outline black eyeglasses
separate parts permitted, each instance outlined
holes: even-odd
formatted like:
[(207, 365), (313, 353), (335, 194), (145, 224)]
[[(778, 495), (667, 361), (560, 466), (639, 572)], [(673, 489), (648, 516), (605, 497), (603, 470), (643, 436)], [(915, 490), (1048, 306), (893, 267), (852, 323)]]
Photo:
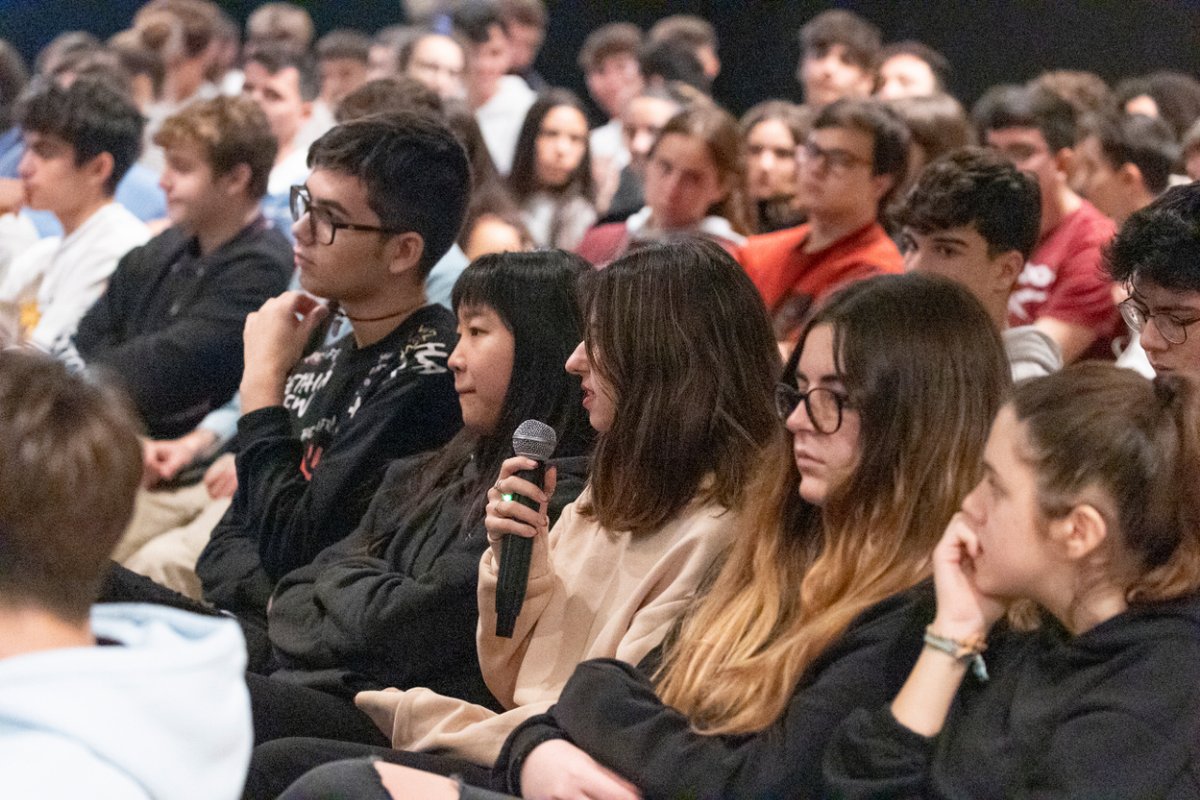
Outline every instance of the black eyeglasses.
[(1152, 314), (1141, 302), (1132, 296), (1117, 305), (1125, 322), (1135, 331), (1141, 333), (1148, 322), (1152, 321), (1159, 332), (1166, 341), (1172, 344), (1184, 344), (1187, 339), (1187, 328), (1200, 320), (1200, 316), (1189, 320), (1183, 320), (1171, 314), (1163, 313)]
[(855, 166), (872, 167), (871, 160), (862, 158), (846, 150), (833, 148), (829, 149), (822, 148), (813, 141), (809, 140), (798, 148), (797, 155), (801, 162), (814, 166), (823, 163), (831, 174), (843, 175)]
[(406, 232), (383, 227), (335, 221), (328, 209), (312, 206), (312, 198), (306, 186), (295, 185), (290, 188), (290, 210), (293, 221), (298, 221), (307, 214), (311, 238), (316, 244), (327, 245), (332, 244), (338, 230), (348, 230), (379, 233), (391, 235)]
[(832, 389), (821, 387), (815, 387), (803, 392), (786, 383), (778, 383), (775, 390), (775, 400), (777, 412), (782, 420), (787, 420), (802, 402), (807, 415), (815, 430), (822, 434), (833, 434), (841, 428), (844, 408), (853, 408), (849, 397)]

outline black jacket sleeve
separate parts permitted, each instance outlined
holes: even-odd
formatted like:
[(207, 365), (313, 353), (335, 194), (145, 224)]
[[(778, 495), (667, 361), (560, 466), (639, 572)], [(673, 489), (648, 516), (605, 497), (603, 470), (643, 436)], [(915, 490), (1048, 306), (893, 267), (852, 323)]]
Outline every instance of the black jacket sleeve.
[(238, 487), (233, 507), (216, 529), (197, 566), (208, 600), (230, 610), (241, 611), (249, 600), (260, 615), (265, 612), (265, 599), (257, 594), (251, 598), (239, 583), (273, 586), (278, 577), (309, 562), (324, 548), (348, 535), (361, 520), (390, 460), (441, 445), (451, 437), (460, 425), (451, 373), (420, 375), (386, 384), (359, 407), (352, 421), (323, 452), (318, 467), (307, 480), (301, 469), (303, 446), (291, 430), (289, 416), (282, 406), (259, 409), (239, 419)]
[(805, 675), (780, 719), (761, 733), (743, 736), (711, 736), (696, 734), (686, 716), (660, 702), (647, 675), (630, 665), (609, 658), (585, 662), (577, 668), (550, 714), (563, 734), (590, 755), (636, 784), (646, 798), (707, 797), (813, 797), (821, 795), (821, 758), (828, 740), (839, 722), (856, 707), (876, 707), (894, 695), (914, 663), (921, 646), (921, 631), (932, 614), (932, 595), (926, 585), (877, 605), (860, 619)]
[[(434, 515), (410, 520), (403, 498), (418, 486), (426, 459), (406, 459), (392, 464), (360, 527), (345, 540), (323, 551), (312, 564), (289, 573), (281, 580), (271, 606), (269, 630), (281, 664), (286, 667), (347, 668), (374, 681), (374, 688), (425, 686), (441, 691), (440, 681), (465, 663), (476, 664), (475, 633), (478, 618), (476, 588), (479, 560), (488, 541), (481, 521), (464, 534), (461, 528), (463, 511), (470, 507), (470, 499), (461, 493), (475, 484), (451, 486)], [(561, 481), (551, 513), (554, 518), (582, 489), (582, 476), (560, 464)], [(382, 537), (392, 539), (386, 559), (368, 554), (369, 544)]]

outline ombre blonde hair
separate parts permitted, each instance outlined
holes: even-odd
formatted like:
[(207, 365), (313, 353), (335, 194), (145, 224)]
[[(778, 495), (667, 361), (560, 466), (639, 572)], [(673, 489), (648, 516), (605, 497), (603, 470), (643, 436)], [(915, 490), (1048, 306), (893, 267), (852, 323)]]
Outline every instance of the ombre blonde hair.
[(860, 415), (859, 459), (853, 473), (818, 510), (797, 494), (799, 476), (793, 464), (776, 469), (774, 479), (757, 486), (758, 527), (739, 538), (704, 598), (697, 603), (670, 644), (655, 680), (662, 700), (687, 715), (697, 731), (707, 734), (746, 734), (764, 729), (779, 717), (808, 668), (843, 634), (855, 618), (871, 606), (920, 582), (930, 574), (930, 554), (953, 514), (977, 480), (989, 427), (1009, 385), (1009, 370), (999, 336), (983, 308), (965, 289), (942, 279), (914, 274), (871, 279), (843, 289), (811, 320), (787, 367), (786, 378), (792, 382), (807, 333), (819, 325), (833, 325), (835, 358), (853, 410)]

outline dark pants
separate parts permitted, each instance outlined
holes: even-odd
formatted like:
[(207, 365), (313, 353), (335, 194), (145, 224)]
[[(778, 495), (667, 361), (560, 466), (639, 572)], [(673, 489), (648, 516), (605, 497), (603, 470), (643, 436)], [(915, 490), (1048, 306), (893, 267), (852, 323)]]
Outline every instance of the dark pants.
[[(307, 773), (279, 796), (279, 800), (394, 800), (383, 787), (378, 773), (374, 768), (372, 759), (355, 759), (332, 762), (321, 766)], [(509, 796), (463, 784), (460, 789), (459, 800), (503, 800)]]
[(250, 695), (256, 745), (275, 740), (296, 737), (312, 737), (384, 747), (391, 743), (369, 717), (355, 706), (352, 700), (305, 687), (247, 672), (245, 678)]
[[(286, 789), (311, 770), (320, 766), (348, 759), (370, 758), (403, 765), (459, 779), (474, 786), (492, 787), (491, 769), (451, 757), (394, 750), (390, 748), (313, 738), (291, 738), (269, 741), (255, 748), (250, 765), (243, 800), (275, 800)], [(291, 798), (331, 798), (337, 795), (307, 794), (289, 794)], [(346, 798), (358, 798), (357, 794), (345, 794)], [(364, 799), (379, 795), (363, 794)]]

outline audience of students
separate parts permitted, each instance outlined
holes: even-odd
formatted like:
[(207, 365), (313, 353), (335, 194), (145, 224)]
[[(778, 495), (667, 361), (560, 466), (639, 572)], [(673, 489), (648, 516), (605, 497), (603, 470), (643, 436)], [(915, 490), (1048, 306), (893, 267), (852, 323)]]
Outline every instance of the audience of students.
[(49, 352), (62, 338), (72, 336), (79, 321), (104, 290), (122, 255), (149, 239), (149, 231), (141, 221), (112, 198), (117, 185), (140, 152), (143, 119), (131, 102), (117, 91), (91, 79), (80, 78), (64, 89), (52, 81), (23, 99), (15, 120), (22, 130), (25, 148), (18, 167), (27, 206), (53, 213), (63, 229), (62, 237), (46, 237), (14, 257), (0, 280), (0, 346), (19, 344)]
[(1101, 270), (1101, 251), (1115, 231), (1111, 221), (1068, 186), (1069, 164), (1076, 139), (1076, 117), (1070, 104), (1044, 88), (1013, 86), (992, 88), (976, 105), (972, 113), (981, 143), (996, 149), (1019, 168), (1037, 176), (1042, 198), (1042, 218), (1039, 242), (1019, 278), (1019, 286), (1010, 299), (1010, 322), (1014, 325), (1034, 324), (1055, 340), (1068, 364), (1083, 357), (1113, 358), (1111, 345), (1118, 323), (1111, 286)]
[[(919, 41), (883, 45), (880, 28), (846, 9), (817, 12), (800, 30), (803, 106), (768, 99), (736, 122), (709, 94), (721, 68), (716, 27), (689, 13), (578, 32), (580, 71), (600, 115), (537, 73), (541, 42), (564, 36), (541, 0), (406, 2), (405, 20), (374, 33), (319, 29), (303, 6), (279, 1), (254, 8), (243, 31), (213, 0), (149, 0), (111, 40), (64, 31), (40, 51), (30, 85), (21, 55), (0, 41), (0, 420), (0, 673), (0, 794), (233, 797), (247, 773), (248, 718), (255, 733), (246, 797), (556, 797), (1199, 796), (1200, 689), (1190, 677), (1200, 571), (1194, 552), (1200, 353), (1200, 191), (1183, 174), (1200, 174), (1200, 80), (1167, 70), (1108, 84), (1095, 73), (1057, 69), (987, 91), (968, 115), (947, 89), (948, 60)], [(497, 634), (497, 593), (507, 536), (531, 537), (531, 574), (514, 638)], [(550, 422), (560, 437), (544, 486), (526, 481), (509, 439), (524, 418)], [(774, 407), (792, 437), (792, 468)]]
[[(857, 710), (839, 730), (826, 754), (825, 775), (833, 796), (851, 798), (903, 797), (1195, 797), (1200, 759), (1200, 688), (1190, 667), (1200, 652), (1200, 527), (1200, 497), (1195, 490), (1200, 460), (1200, 389), (1192, 378), (1168, 374), (1150, 381), (1114, 366), (1092, 363), (1018, 385), (996, 419), (983, 456), (984, 477), (964, 500), (932, 555), (938, 609), (923, 638), (927, 644), (902, 689), (887, 707)], [(998, 622), (1015, 601), (1033, 602), (1041, 613), (1032, 632)]]
[[(283, 575), (310, 562), (320, 551), (350, 534), (358, 525), (390, 460), (444, 445), (462, 425), (447, 359), (454, 344), (454, 317), (445, 307), (427, 303), (424, 280), (451, 245), (465, 213), (469, 175), (465, 152), (444, 123), (426, 115), (400, 112), (370, 116), (337, 126), (315, 143), (309, 153), (310, 177), (291, 191), (295, 259), (303, 292), (289, 291), (269, 300), (246, 319), (245, 368), (240, 381), (241, 416), (238, 422), (237, 487), (233, 502), (196, 564), (206, 601), (237, 614), (248, 627), (263, 628), (270, 592)], [(313, 296), (339, 304), (337, 324), (348, 322), (349, 332), (306, 357), (307, 342), (332, 310)]]
[[(486, 525), (489, 543), (479, 567), (479, 662), (487, 685), (503, 712), (422, 689), (361, 693), (355, 700), (387, 734), (395, 750), (359, 746), (357, 751), (446, 773), (453, 771), (483, 781), (508, 734), (519, 724), (551, 707), (577, 662), (601, 656), (635, 664), (656, 647), (687, 607), (705, 576), (733, 541), (747, 534), (754, 485), (775, 475), (785, 457), (771, 392), (779, 364), (766, 316), (755, 291), (735, 262), (712, 242), (696, 241), (639, 249), (594, 275), (586, 285), (584, 340), (565, 363), (568, 371), (582, 379), (583, 405), (598, 436), (588, 484), (550, 531), (546, 505), (555, 488), (549, 479), (544, 491), (513, 473), (530, 465), (525, 458), (508, 459), (488, 495)], [(511, 638), (498, 637), (496, 599), (500, 539), (506, 534), (534, 537), (528, 589)], [(355, 748), (298, 740), (281, 740), (260, 745), (251, 771), (276, 793), (308, 767), (355, 753)], [(540, 503), (535, 511), (508, 497), (519, 493)]]

